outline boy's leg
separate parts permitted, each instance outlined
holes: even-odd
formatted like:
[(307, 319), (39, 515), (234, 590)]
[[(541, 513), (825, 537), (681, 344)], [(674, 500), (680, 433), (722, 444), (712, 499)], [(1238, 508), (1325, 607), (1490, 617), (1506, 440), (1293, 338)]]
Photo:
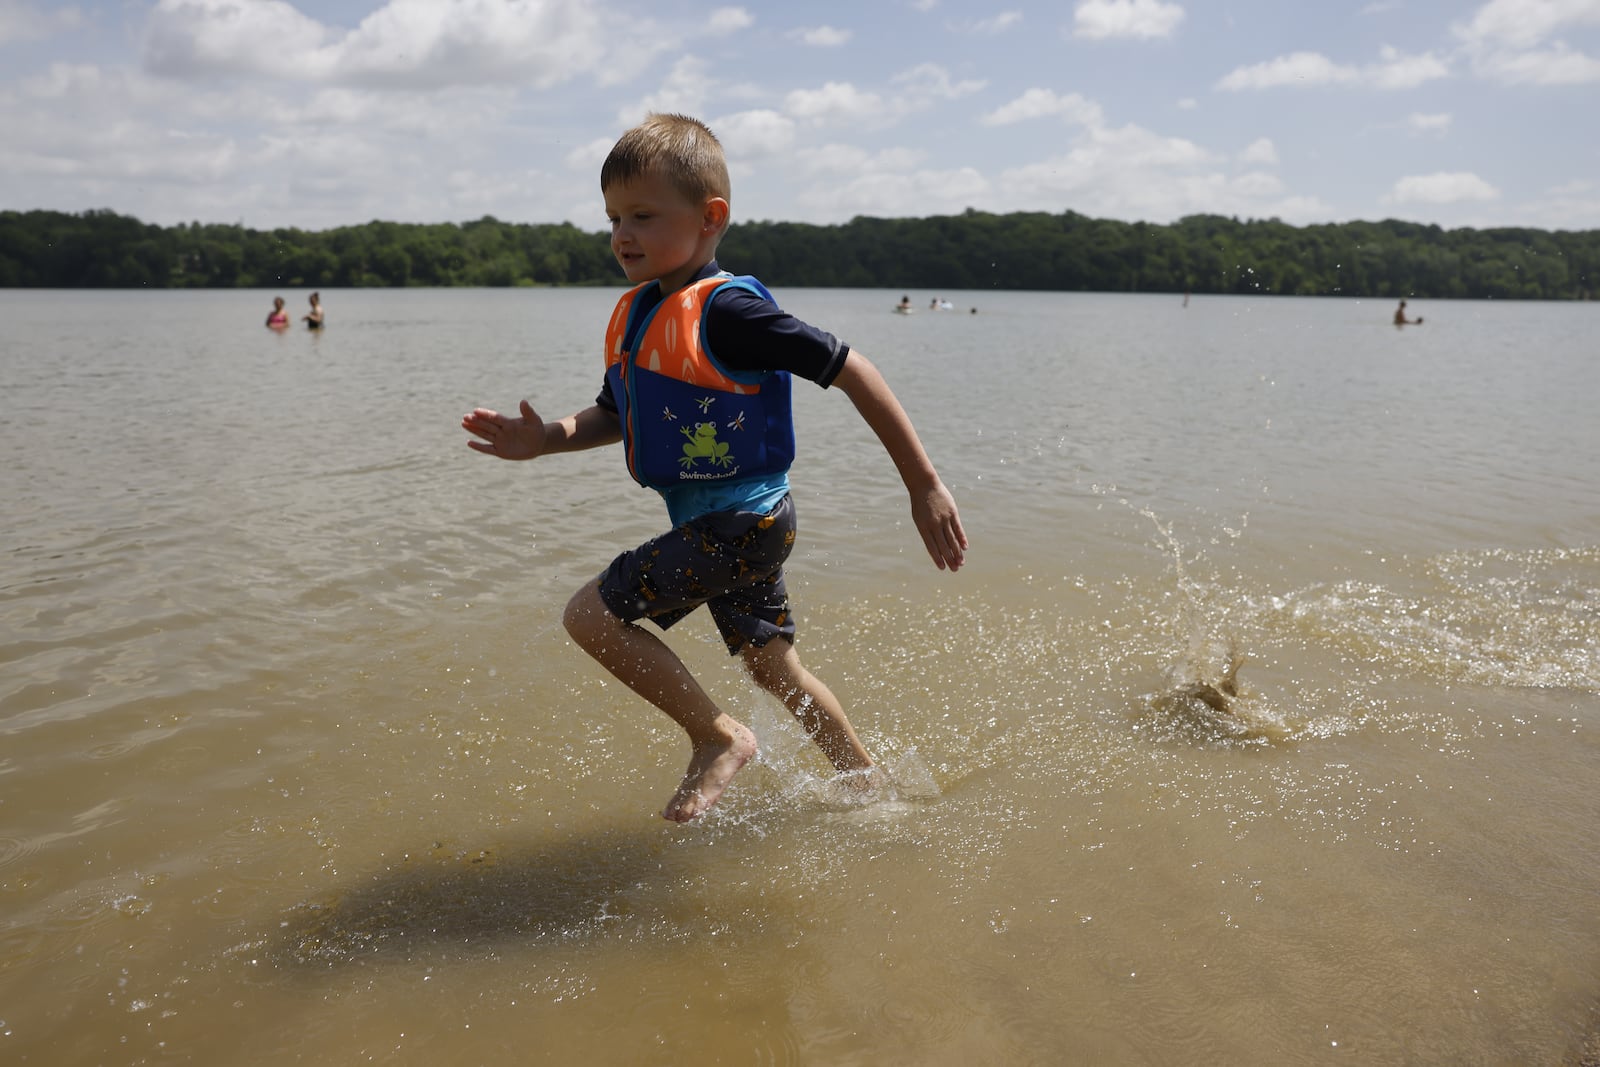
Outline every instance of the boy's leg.
[(570, 599), (562, 621), (573, 640), (625, 685), (672, 718), (688, 733), (694, 752), (682, 782), (662, 813), (669, 820), (686, 823), (714, 805), (736, 773), (757, 753), (756, 737), (748, 728), (720, 711), (669, 646), (638, 625), (621, 620), (607, 608), (596, 583), (589, 582)]
[(774, 638), (759, 648), (747, 642), (740, 651), (744, 664), (757, 684), (783, 702), (838, 770), (842, 772), (865, 770), (874, 766), (874, 762), (857, 737), (840, 703), (830, 689), (802, 665), (793, 644), (784, 638)]

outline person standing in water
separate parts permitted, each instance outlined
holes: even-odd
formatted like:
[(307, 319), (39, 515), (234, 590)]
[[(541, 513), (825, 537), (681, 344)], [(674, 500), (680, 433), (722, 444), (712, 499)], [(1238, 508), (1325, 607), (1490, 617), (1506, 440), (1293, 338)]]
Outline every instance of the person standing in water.
[(272, 310), (266, 318), (265, 325), (269, 328), (276, 330), (286, 329), (290, 324), (289, 317), (285, 309), (285, 300), (280, 296), (274, 298)]
[(324, 312), (320, 302), (320, 292), (314, 292), (309, 296), (310, 312), (302, 318), (309, 329), (315, 330), (323, 328), (324, 323)]
[(755, 683), (783, 703), (842, 775), (865, 788), (874, 784), (874, 764), (833, 692), (801, 664), (783, 566), (795, 543), (796, 518), (787, 475), (795, 450), (790, 394), (791, 374), (843, 391), (889, 453), (908, 492), (912, 519), (935, 566), (954, 571), (963, 564), (968, 543), (953, 499), (926, 453), (909, 418), (878, 370), (863, 354), (781, 310), (758, 280), (721, 271), (714, 256), (728, 226), (730, 186), (721, 144), (704, 124), (686, 116), (656, 114), (621, 137), (602, 166), (600, 178), (615, 258), (634, 287), (621, 297), (606, 326), (604, 383), (594, 404), (559, 421), (545, 421), (525, 399), (517, 416), (478, 408), (462, 418), (471, 449), (503, 459), (522, 460), (622, 442), (631, 476), (662, 495), (674, 528), (619, 556), (569, 599), (562, 620), (571, 638), (608, 671), (686, 730), (693, 751), (687, 770), (661, 816), (684, 823), (709, 810), (758, 748), (754, 732), (718, 707), (670, 647), (638, 623), (646, 618), (663, 631), (705, 604), (731, 655), (738, 655)]
[(1414, 320), (1407, 317), (1406, 310), (1406, 301), (1402, 298), (1394, 314), (1393, 323), (1397, 328), (1409, 324), (1422, 324), (1423, 320), (1420, 316)]

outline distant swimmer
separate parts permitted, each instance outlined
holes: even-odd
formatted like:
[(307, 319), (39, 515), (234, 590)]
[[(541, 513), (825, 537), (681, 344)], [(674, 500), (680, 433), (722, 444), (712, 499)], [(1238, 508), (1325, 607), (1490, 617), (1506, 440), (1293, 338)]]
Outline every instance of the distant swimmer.
[(320, 292), (314, 292), (309, 296), (310, 312), (302, 318), (309, 329), (317, 330), (324, 326), (324, 312), (320, 302)]
[(901, 301), (896, 305), (894, 310), (899, 313), (910, 314), (913, 310), (909, 295), (903, 295)]
[(281, 296), (274, 298), (273, 309), (266, 318), (265, 326), (277, 330), (287, 329), (290, 323), (289, 316), (285, 309), (285, 302)]
[(1393, 323), (1397, 328), (1409, 324), (1423, 324), (1423, 318), (1419, 316), (1417, 319), (1409, 319), (1406, 314), (1406, 300), (1401, 300), (1394, 314)]

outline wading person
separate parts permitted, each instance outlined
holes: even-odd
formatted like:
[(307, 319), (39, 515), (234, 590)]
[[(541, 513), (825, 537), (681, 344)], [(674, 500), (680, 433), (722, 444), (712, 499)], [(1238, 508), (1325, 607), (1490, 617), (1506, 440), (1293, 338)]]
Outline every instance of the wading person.
[(843, 391), (887, 450), (909, 494), (912, 519), (936, 567), (960, 568), (967, 545), (954, 499), (937, 474), (903, 408), (872, 362), (836, 338), (783, 312), (757, 280), (721, 272), (714, 255), (729, 222), (729, 181), (721, 145), (704, 124), (680, 115), (653, 115), (618, 140), (599, 175), (615, 256), (633, 288), (621, 297), (605, 331), (605, 381), (594, 404), (559, 421), (545, 422), (525, 399), (516, 417), (480, 408), (462, 418), (472, 449), (507, 460), (523, 460), (621, 442), (631, 476), (663, 496), (673, 529), (621, 555), (568, 601), (562, 621), (573, 640), (628, 687), (672, 718), (687, 732), (693, 750), (687, 770), (662, 815), (684, 823), (710, 808), (758, 748), (753, 732), (721, 710), (664, 642), (639, 624), (647, 619), (663, 631), (704, 604), (732, 654), (739, 656), (755, 682), (786, 706), (839, 772), (869, 785), (874, 764), (833, 692), (800, 663), (783, 567), (795, 541), (796, 520), (787, 473), (796, 451), (789, 399), (792, 375)]

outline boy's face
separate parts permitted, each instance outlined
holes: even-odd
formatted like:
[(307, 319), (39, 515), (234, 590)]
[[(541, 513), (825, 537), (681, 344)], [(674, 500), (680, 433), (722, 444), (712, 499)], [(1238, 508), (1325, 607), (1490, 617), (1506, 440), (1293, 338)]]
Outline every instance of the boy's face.
[(658, 280), (664, 293), (681, 288), (713, 255), (728, 213), (727, 201), (716, 197), (699, 204), (684, 196), (671, 182), (653, 175), (612, 183), (603, 192), (606, 211), (611, 223), (611, 250), (631, 283)]

